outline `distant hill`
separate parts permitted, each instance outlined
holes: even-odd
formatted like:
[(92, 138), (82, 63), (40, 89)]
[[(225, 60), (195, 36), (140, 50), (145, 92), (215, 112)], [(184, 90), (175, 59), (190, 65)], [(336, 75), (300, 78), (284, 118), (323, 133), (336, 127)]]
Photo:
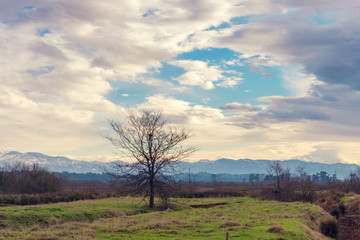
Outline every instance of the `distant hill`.
[[(9, 152), (0, 152), (0, 164), (10, 162), (22, 161), (30, 164), (37, 163), (41, 166), (46, 168), (50, 171), (57, 172), (90, 173), (100, 173), (100, 167), (104, 166), (107, 164), (100, 161), (92, 162), (74, 160), (64, 157), (58, 156), (54, 157), (34, 152), (21, 153), (16, 151), (11, 151)], [(267, 174), (267, 170), (270, 162), (270, 160), (262, 160), (240, 159), (236, 160), (228, 159), (220, 159), (215, 161), (202, 160), (195, 162), (181, 162), (178, 168), (178, 172), (187, 174), (190, 168), (191, 173), (198, 173), (205, 172), (211, 174), (227, 174), (238, 175), (254, 173)], [(305, 170), (308, 174), (314, 174), (324, 170), (331, 175), (335, 173), (339, 179), (344, 179), (352, 172), (356, 171), (360, 166), (353, 164), (345, 164), (341, 163), (329, 164), (312, 162), (308, 162), (297, 160), (286, 160), (281, 162), (282, 166), (286, 168), (289, 167), (293, 173), (297, 166), (303, 166)]]

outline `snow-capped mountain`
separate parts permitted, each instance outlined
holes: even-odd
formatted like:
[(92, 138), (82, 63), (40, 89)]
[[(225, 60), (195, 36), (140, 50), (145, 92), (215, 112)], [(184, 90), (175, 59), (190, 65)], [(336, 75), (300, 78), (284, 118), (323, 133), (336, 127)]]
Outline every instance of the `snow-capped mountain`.
[(50, 171), (55, 172), (61, 172), (65, 171), (68, 172), (85, 173), (90, 172), (99, 173), (101, 172), (100, 168), (106, 163), (98, 162), (94, 162), (80, 161), (74, 160), (64, 157), (58, 156), (54, 156), (56, 157), (45, 155), (40, 153), (32, 152), (23, 153), (15, 151), (11, 151), (7, 152), (0, 152), (0, 165), (7, 163), (23, 162), (27, 164), (32, 164), (36, 163), (40, 166), (45, 168)]

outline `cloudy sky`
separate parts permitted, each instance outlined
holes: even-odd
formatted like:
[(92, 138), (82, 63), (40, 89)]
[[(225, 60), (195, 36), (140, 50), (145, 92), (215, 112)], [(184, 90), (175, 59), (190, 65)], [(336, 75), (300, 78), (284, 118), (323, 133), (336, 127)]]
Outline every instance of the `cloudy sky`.
[(360, 163), (360, 2), (356, 0), (267, 0), (200, 0), (178, 1), (150, 0), (146, 1), (94, 0), (0, 0), (0, 149), (40, 152), (51, 155), (63, 155), (81, 159), (92, 159), (113, 155), (114, 149), (101, 135), (108, 131), (107, 118), (123, 119), (128, 108), (141, 107), (162, 108), (166, 116), (176, 124), (192, 129), (194, 135), (189, 142), (202, 148), (192, 159), (242, 158), (278, 160), (296, 158), (309, 161)]

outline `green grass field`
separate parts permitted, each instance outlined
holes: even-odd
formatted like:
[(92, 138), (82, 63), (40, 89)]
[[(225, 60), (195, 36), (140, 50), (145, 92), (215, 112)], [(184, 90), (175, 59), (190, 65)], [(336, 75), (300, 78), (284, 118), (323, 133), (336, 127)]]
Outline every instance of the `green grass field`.
[[(9, 206), (0, 208), (0, 223), (1, 227), (0, 234), (0, 239), (225, 239), (226, 233), (233, 239), (328, 239), (318, 232), (318, 228), (320, 221), (328, 217), (327, 213), (313, 205), (299, 202), (285, 203), (273, 201), (265, 201), (249, 198), (217, 198), (195, 199), (174, 199), (174, 208), (163, 211), (159, 210), (150, 210), (146, 208), (144, 202), (137, 198), (124, 197), (98, 200), (90, 200), (67, 203), (27, 206)], [(192, 205), (204, 205), (204, 207), (196, 207)], [(214, 205), (219, 203), (223, 205)]]

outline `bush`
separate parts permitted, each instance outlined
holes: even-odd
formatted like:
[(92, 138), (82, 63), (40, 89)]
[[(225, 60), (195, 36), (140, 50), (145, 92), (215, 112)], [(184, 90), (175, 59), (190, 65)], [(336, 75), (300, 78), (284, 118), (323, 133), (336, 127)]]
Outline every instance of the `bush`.
[(330, 214), (338, 219), (340, 215), (340, 212), (338, 208), (333, 208), (330, 212)]
[(340, 203), (339, 208), (340, 214), (342, 215), (346, 214), (346, 208), (344, 204), (342, 203)]
[(322, 233), (326, 236), (333, 238), (335, 238), (337, 237), (338, 229), (338, 225), (336, 220), (334, 219), (328, 219), (324, 221), (323, 220), (320, 224), (320, 228), (321, 232)]

